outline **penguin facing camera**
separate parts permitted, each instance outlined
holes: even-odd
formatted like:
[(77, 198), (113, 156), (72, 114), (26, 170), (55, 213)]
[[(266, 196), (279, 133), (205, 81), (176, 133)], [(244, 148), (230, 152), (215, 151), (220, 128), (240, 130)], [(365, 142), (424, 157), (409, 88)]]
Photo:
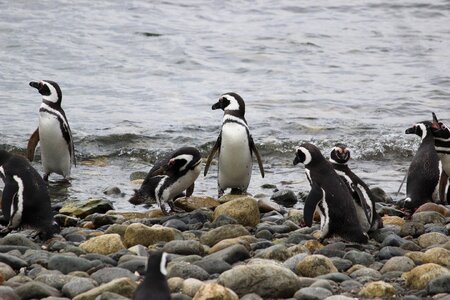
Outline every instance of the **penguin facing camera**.
[[(167, 214), (171, 211), (179, 211), (174, 205), (174, 200), (186, 190), (186, 197), (191, 196), (194, 190), (194, 184), (201, 171), (201, 156), (199, 151), (193, 147), (183, 147), (176, 150), (166, 157), (157, 161), (147, 175), (139, 190), (135, 190), (135, 194), (129, 199), (129, 202), (136, 205), (145, 203), (149, 204), (153, 201), (157, 202), (163, 213)], [(170, 209), (165, 208), (166, 203)]]
[(367, 184), (363, 181), (355, 174), (352, 171), (347, 164), (351, 156), (350, 149), (345, 144), (337, 143), (331, 152), (330, 157), (330, 161), (335, 170), (344, 182), (346, 185), (353, 198), (358, 218), (364, 232), (368, 232), (383, 227), (381, 216), (376, 212), (375, 205), (375, 198)]
[(231, 188), (231, 194), (245, 194), (249, 185), (252, 173), (253, 160), (251, 156), (255, 155), (257, 159), (260, 171), (262, 177), (264, 177), (264, 170), (262, 160), (250, 133), (248, 125), (245, 119), (245, 104), (243, 99), (236, 93), (231, 92), (222, 95), (217, 102), (212, 107), (213, 110), (222, 109), (224, 112), (221, 129), (218, 137), (207, 159), (204, 172), (204, 176), (206, 176), (212, 160), (218, 151), (218, 197), (222, 196), (227, 188)]
[(171, 298), (169, 287), (167, 281), (167, 272), (166, 268), (168, 261), (167, 259), (168, 255), (164, 252), (156, 251), (150, 253), (147, 263), (147, 267), (145, 277), (143, 281), (139, 285), (136, 289), (133, 295), (132, 300), (170, 300)]
[(46, 182), (52, 172), (63, 176), (66, 181), (69, 178), (72, 164), (76, 165), (73, 140), (71, 130), (64, 111), (61, 106), (62, 94), (60, 87), (56, 82), (48, 80), (42, 80), (37, 82), (30, 82), (29, 85), (37, 89), (42, 96), (42, 102), (39, 111), (39, 125), (30, 138), (27, 147), (27, 156), (30, 161), (33, 161), (36, 147), (40, 142), (41, 159), (44, 172), (43, 178)]
[(5, 235), (13, 230), (28, 226), (37, 230), (36, 234), (44, 240), (51, 238), (55, 233), (59, 231), (59, 227), (53, 223), (53, 216), (50, 199), (46, 185), (42, 178), (24, 157), (12, 154), (4, 150), (0, 150), (0, 176), (5, 184), (1, 200), (1, 208), (6, 224), (6, 228), (2, 229), (0, 235)]
[[(432, 126), (432, 132), (434, 139), (435, 149), (441, 162), (442, 167), (440, 183), (439, 188), (439, 198), (441, 203), (445, 204), (445, 202), (450, 205), (450, 186), (449, 182), (450, 172), (450, 131), (449, 127), (439, 120), (434, 112), (432, 114), (433, 119)], [(448, 185), (447, 192), (446, 194), (446, 188)]]
[(399, 206), (405, 208), (412, 210), (416, 209), (421, 205), (427, 202), (433, 202), (439, 198), (440, 163), (434, 144), (434, 138), (432, 132), (432, 122), (426, 121), (416, 123), (411, 127), (405, 130), (405, 134), (415, 134), (421, 137), (422, 141), (417, 151), (410, 164), (407, 175), (406, 188), (406, 199), (399, 201)]
[(335, 234), (349, 241), (361, 243), (368, 243), (368, 236), (363, 230), (357, 216), (354, 202), (350, 193), (344, 182), (340, 178), (329, 161), (327, 161), (318, 148), (312, 144), (308, 143), (304, 143), (297, 148), (295, 158), (293, 164), (303, 163), (305, 167), (305, 172), (311, 186), (311, 190), (305, 202), (304, 211), (304, 220), (306, 225), (311, 227), (314, 213), (317, 207), (320, 215), (321, 241)]

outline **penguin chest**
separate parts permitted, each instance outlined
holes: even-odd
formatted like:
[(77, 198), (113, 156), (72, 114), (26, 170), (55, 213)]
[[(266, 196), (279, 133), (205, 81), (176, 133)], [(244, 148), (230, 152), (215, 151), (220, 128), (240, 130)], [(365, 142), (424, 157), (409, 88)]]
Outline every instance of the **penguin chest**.
[(236, 123), (226, 123), (222, 128), (222, 136), (219, 159), (219, 184), (221, 188), (238, 188), (244, 191), (248, 188), (252, 170), (252, 159), (247, 131), (245, 127)]
[(446, 174), (450, 177), (450, 152), (449, 154), (445, 153), (439, 153), (438, 155), (440, 159), (442, 164), (442, 168)]
[[(164, 189), (164, 184), (160, 187), (163, 188), (162, 194), (159, 188), (156, 192), (160, 194), (160, 199), (163, 201), (173, 200), (177, 196), (179, 195), (191, 186), (195, 181), (198, 177), (201, 171), (201, 164), (198, 164), (194, 169), (190, 170), (183, 175), (179, 177), (170, 184), (168, 184)], [(171, 181), (168, 177), (167, 182)]]
[(70, 158), (69, 147), (66, 140), (64, 139), (60, 121), (56, 115), (44, 112), (40, 112), (39, 125), (39, 130), (41, 154), (41, 158), (45, 173), (49, 173), (54, 172), (67, 177), (70, 173)]

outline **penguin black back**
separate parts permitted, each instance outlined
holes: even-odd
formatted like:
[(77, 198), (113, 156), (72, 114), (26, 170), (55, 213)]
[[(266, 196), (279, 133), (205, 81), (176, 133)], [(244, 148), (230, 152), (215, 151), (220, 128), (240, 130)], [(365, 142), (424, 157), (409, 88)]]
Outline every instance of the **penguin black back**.
[(429, 121), (423, 121), (416, 124), (405, 131), (406, 134), (415, 134), (421, 137), (422, 141), (409, 167), (407, 178), (406, 194), (407, 198), (400, 203), (403, 207), (410, 209), (415, 209), (424, 203), (433, 201), (433, 193), (437, 193), (440, 173), (439, 170), (439, 159), (434, 146), (434, 139), (431, 130), (433, 124)]
[(24, 157), (12, 154), (6, 151), (0, 150), (0, 177), (4, 180), (5, 186), (2, 197), (2, 210), (5, 218), (8, 223), (5, 233), (23, 226), (29, 226), (38, 230), (41, 238), (46, 239), (50, 238), (59, 229), (53, 225), (53, 216), (50, 199), (46, 184), (38, 173), (29, 163)]
[(150, 253), (147, 263), (147, 268), (145, 278), (141, 284), (137, 287), (133, 295), (132, 300), (170, 300), (171, 298), (170, 292), (166, 277), (167, 273), (166, 269), (167, 259), (167, 253), (158, 251)]
[(362, 243), (366, 243), (368, 239), (367, 235), (363, 232), (357, 217), (355, 207), (350, 193), (345, 185), (333, 168), (330, 162), (326, 160), (317, 147), (309, 143), (304, 143), (296, 151), (296, 155), (294, 161), (294, 165), (301, 162), (305, 165), (307, 176), (311, 184), (311, 191), (305, 203), (304, 216), (306, 225), (311, 226), (314, 212), (317, 206), (321, 213), (321, 227), (322, 233), (321, 240), (333, 234), (337, 234), (348, 240)]

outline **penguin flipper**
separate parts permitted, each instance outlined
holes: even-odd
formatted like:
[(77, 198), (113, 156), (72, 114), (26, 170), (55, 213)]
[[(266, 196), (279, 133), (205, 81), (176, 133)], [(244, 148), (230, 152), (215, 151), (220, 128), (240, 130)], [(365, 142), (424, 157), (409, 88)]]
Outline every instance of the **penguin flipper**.
[(206, 162), (204, 172), (204, 176), (206, 176), (209, 169), (210, 164), (212, 160), (215, 155), (216, 152), (220, 149), (221, 143), (221, 134), (219, 134), (219, 136), (208, 157)]
[(27, 157), (30, 162), (34, 160), (34, 156), (36, 147), (39, 142), (40, 138), (39, 133), (39, 128), (37, 128), (33, 133), (30, 138), (27, 145)]
[[(448, 183), (448, 175), (444, 172), (446, 171), (442, 170), (440, 178), (439, 187), (439, 199), (441, 203), (445, 205), (446, 199), (445, 195), (446, 189), (446, 187)], [(447, 197), (448, 199), (448, 194)]]
[(195, 185), (195, 183), (191, 183), (193, 184), (189, 187), (188, 188), (186, 191), (186, 198), (190, 197), (193, 193)]
[(312, 225), (314, 213), (318, 204), (323, 198), (324, 195), (322, 190), (319, 185), (313, 182), (311, 186), (311, 190), (305, 202), (304, 211), (304, 218), (305, 224), (309, 227), (313, 226)]
[(372, 220), (371, 216), (370, 209), (367, 204), (365, 200), (364, 196), (361, 190), (356, 184), (352, 184), (352, 187), (357, 194), (358, 197), (365, 215), (368, 222), (368, 223), (372, 225)]
[(265, 175), (263, 165), (262, 160), (254, 142), (252, 138), (250, 138), (250, 148), (251, 150), (255, 155), (257, 159), (261, 175), (264, 178)]

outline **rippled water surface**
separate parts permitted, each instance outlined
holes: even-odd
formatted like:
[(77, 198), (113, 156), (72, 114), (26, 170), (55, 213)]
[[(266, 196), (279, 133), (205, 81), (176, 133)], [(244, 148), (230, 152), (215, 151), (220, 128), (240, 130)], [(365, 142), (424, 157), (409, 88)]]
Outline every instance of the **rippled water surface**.
[[(335, 142), (346, 142), (353, 151), (352, 169), (373, 186), (380, 186), (394, 196), (418, 144), (420, 138), (405, 135), (404, 130), (415, 122), (431, 118), (431, 111), (449, 123), (450, 75), (450, 1), (204, 1), (88, 1), (0, 1), (0, 148), (24, 151), (29, 135), (36, 129), (41, 96), (27, 84), (30, 80), (49, 79), (59, 82), (63, 92), (63, 105), (73, 132), (79, 165), (74, 170), (71, 186), (50, 185), (54, 201), (102, 196), (103, 189), (116, 185), (125, 193), (124, 197), (112, 198), (117, 208), (132, 209), (126, 201), (135, 187), (128, 178), (133, 171), (148, 171), (155, 159), (165, 152), (183, 145), (198, 146), (205, 158), (219, 132), (222, 112), (210, 110), (222, 92), (235, 91), (246, 100), (247, 110), (246, 116), (250, 129), (264, 159), (266, 178), (260, 178), (255, 164), (249, 192), (271, 196), (272, 192), (261, 187), (265, 182), (299, 191), (309, 190), (302, 167), (292, 165), (295, 146), (304, 141), (314, 142), (327, 156)], [(207, 177), (199, 176), (195, 194), (216, 195), (216, 168), (214, 164)], [(32, 164), (41, 171), (39, 161)]]

